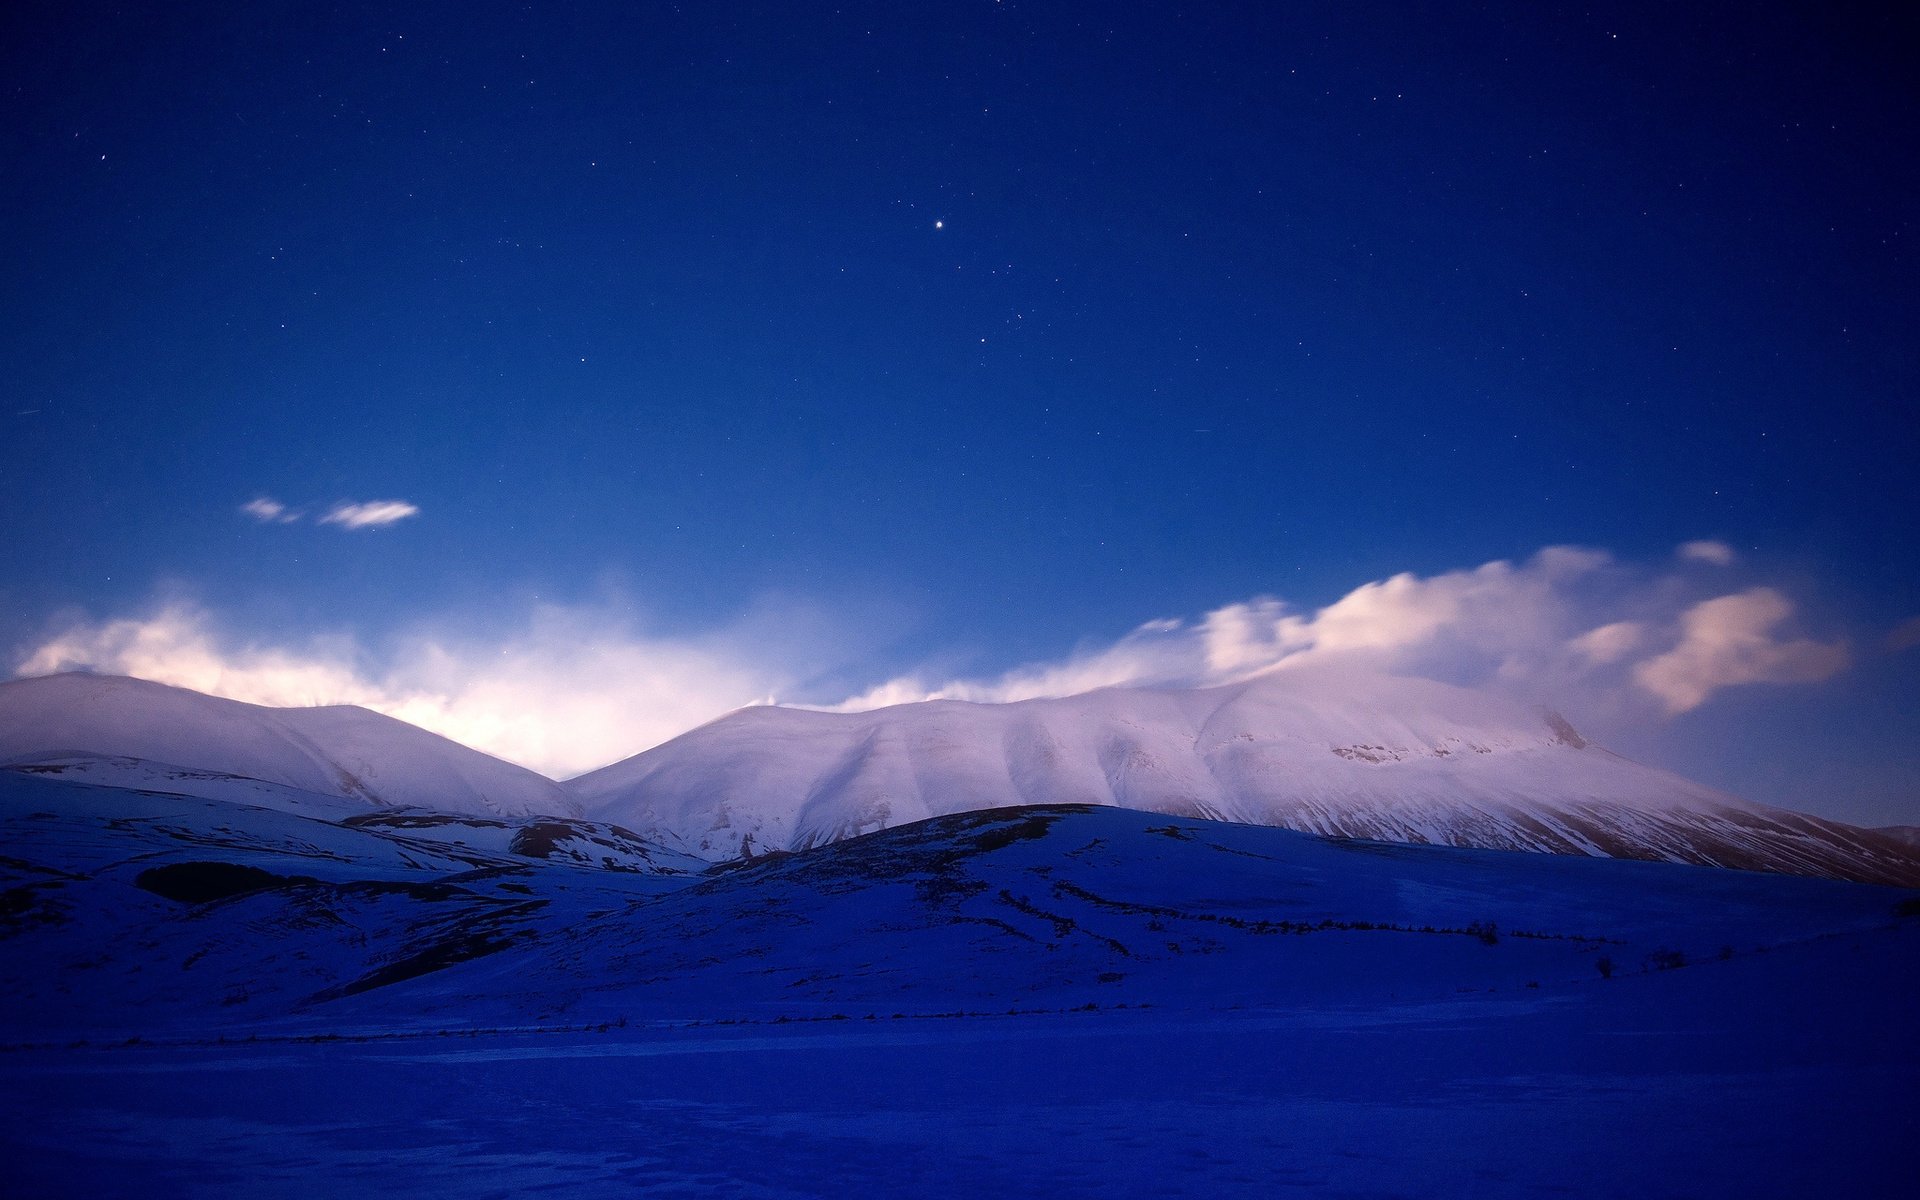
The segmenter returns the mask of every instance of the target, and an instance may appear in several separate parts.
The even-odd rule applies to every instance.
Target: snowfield
[[[235,801],[321,817],[400,807],[481,819],[551,816],[630,831],[651,845],[713,863],[811,847],[940,815],[1030,804],[1093,804],[1387,841],[1694,863],[1920,886],[1920,852],[1896,830],[1868,830],[1746,801],[1621,757],[1589,742],[1560,717],[1473,691],[1419,679],[1289,670],[1231,687],[1196,690],[1113,688],[1061,699],[992,704],[937,701],[848,714],[775,707],[746,708],[634,757],[561,784],[392,719],[356,708],[272,709],[126,678],[67,675],[0,683],[0,763],[108,785]]]
[[[569,782],[589,813],[705,857],[724,860],[771,849],[797,850],[937,815],[1022,804],[1087,803],[1380,840],[1690,862],[1920,885],[1920,861],[1911,847],[1887,835],[1752,803],[1621,757],[1587,742],[1564,719],[1469,690],[1417,679],[1289,670],[1236,686],[1199,690],[1113,688],[1072,697],[999,704],[934,701],[850,714],[770,707],[746,708],[647,752]]]
[[[1920,976],[1920,892],[1870,881],[1911,861],[1865,832],[1750,805],[1608,755],[1558,723],[1491,704],[1447,710],[1448,693],[1359,697],[1323,712],[1273,687],[1186,693],[1099,693],[1053,707],[934,705],[855,716],[750,709],[606,773],[591,816],[509,810],[478,766],[445,787],[463,808],[398,807],[293,768],[352,759],[336,740],[317,759],[271,711],[161,695],[162,724],[195,735],[173,749],[129,735],[66,739],[49,724],[0,731],[15,761],[0,771],[0,1120],[10,1191],[33,1196],[821,1196],[1879,1196],[1907,1190],[1920,1050],[1911,1004]],[[1421,821],[1426,842],[1567,829],[1582,802],[1640,841],[1553,854],[1340,836],[1224,819],[1292,795],[1326,819]],[[650,813],[740,820],[738,849],[808,846],[712,863]],[[434,788],[412,735],[378,726],[384,775]],[[985,809],[958,803],[969,788],[1087,785],[1048,803]],[[1729,856],[1764,854],[1764,871],[1641,859]],[[884,828],[842,827],[845,814],[884,803]],[[105,681],[109,705],[158,694]]]
[[[357,802],[362,808],[410,805],[474,815],[529,814],[579,815],[578,806],[554,781],[405,723],[358,707],[274,708],[246,704],[137,679],[72,674],[0,682],[0,765],[109,758],[139,760],[201,774],[233,776]]]

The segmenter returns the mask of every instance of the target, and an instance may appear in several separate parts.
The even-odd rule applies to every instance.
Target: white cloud
[[[1637,621],[1618,621],[1595,628],[1569,642],[1570,647],[1594,665],[1599,666],[1619,662],[1646,643],[1648,632],[1646,627]]]
[[[1160,619],[1146,622],[1110,646],[1078,653],[1058,662],[1020,667],[989,680],[952,680],[934,684],[918,673],[894,677],[838,704],[820,706],[842,711],[861,711],[886,705],[936,699],[954,699],[981,702],[1007,702],[1041,697],[1071,695],[1110,686],[1176,682],[1194,675],[1194,637],[1179,620]]]
[[[1717,689],[1741,684],[1817,682],[1831,677],[1847,665],[1849,657],[1845,644],[1825,644],[1806,639],[1775,640],[1773,631],[1794,613],[1794,605],[1778,592],[1763,587],[1702,602],[1688,609],[1681,618],[1682,640],[1669,651],[1634,667],[1634,680],[1663,701],[1669,712],[1678,713],[1698,707]]]
[[[1683,560],[1704,563],[1717,566],[1732,566],[1737,560],[1737,554],[1731,546],[1723,542],[1710,540],[1696,540],[1681,544],[1676,550],[1677,556]]]
[[[1086,647],[1059,662],[1030,664],[991,678],[932,682],[913,674],[896,677],[834,707],[850,711],[929,698],[1007,701],[1121,685],[1208,686],[1317,663],[1340,663],[1529,693],[1562,702],[1585,696],[1591,708],[1657,708],[1671,715],[1696,707],[1722,688],[1762,682],[1814,682],[1845,668],[1846,646],[1775,636],[1795,611],[1789,600],[1768,588],[1703,601],[1683,577],[1621,565],[1601,550],[1550,546],[1520,564],[1501,561],[1426,577],[1406,573],[1363,585],[1316,611],[1296,610],[1279,599],[1263,597],[1222,606],[1193,623],[1163,620],[1146,623],[1108,646]]]
[[[379,668],[369,666],[372,656],[351,637],[321,638],[296,647],[239,643],[221,635],[211,614],[190,604],[172,603],[145,617],[79,624],[39,645],[17,667],[19,676],[80,669],[126,674],[253,703],[281,706],[355,704],[395,717],[560,778],[615,761],[790,685],[788,675],[768,665],[751,631],[728,630],[687,640],[648,636],[615,612],[590,608],[536,607],[522,626],[504,638],[483,641],[420,633],[396,639]]]
[[[1363,585],[1319,609],[1299,609],[1270,596],[1223,605],[1195,620],[1151,619],[1111,642],[1085,644],[1066,656],[972,679],[905,671],[838,703],[807,680],[871,672],[840,631],[876,623],[775,600],[709,633],[670,636],[647,632],[624,605],[537,605],[504,637],[457,636],[442,629],[413,631],[371,649],[345,634],[291,645],[248,642],[225,633],[215,616],[189,603],[165,603],[146,616],[76,624],[29,651],[16,668],[21,675],[85,668],[133,675],[273,706],[358,703],[561,778],[626,757],[741,706],[796,694],[845,711],[934,698],[998,701],[1065,695],[1116,685],[1207,686],[1315,664],[1344,664],[1525,693],[1583,714],[1638,721],[1688,711],[1729,686],[1818,681],[1846,667],[1847,647],[1793,634],[1793,602],[1767,586],[1714,596],[1695,573],[1622,564],[1595,550],[1551,546],[1520,563],[1502,561],[1426,576],[1405,573]]]
[[[337,524],[349,529],[376,528],[418,515],[420,510],[415,504],[402,500],[379,500],[361,503],[345,502],[336,505],[318,520],[322,524]]]
[[[283,524],[297,522],[300,518],[301,514],[288,508],[280,502],[270,497],[260,496],[242,505],[240,511],[263,523],[272,523]]]

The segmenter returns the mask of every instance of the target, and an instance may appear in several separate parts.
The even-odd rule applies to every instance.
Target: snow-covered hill
[[[644,753],[569,782],[589,814],[716,860],[809,847],[938,815],[1023,804],[1097,804],[1380,840],[1688,862],[1904,884],[1920,883],[1920,858],[1883,834],[1747,802],[1588,744],[1566,721],[1482,693],[1419,679],[1286,672],[1239,685],[1202,690],[1108,689],[1079,696],[996,705],[937,701],[851,714],[767,707],[744,709]]]
[[[397,720],[356,707],[271,708],[222,699],[146,681],[121,677],[69,674],[0,683],[0,764],[64,763],[90,772],[102,782],[124,782],[113,771],[151,771],[139,765],[79,767],[86,760],[140,760],[192,774],[237,777],[356,802],[361,807],[413,806],[474,815],[579,815],[579,807],[566,791],[544,777]],[[192,792],[214,780],[176,789]]]
[[[1896,1195],[1910,1173],[1908,1096],[1919,1058],[1909,1008],[1920,958],[1920,894],[1831,880],[1602,859],[1386,844],[1105,808],[1059,806],[961,814],[692,876],[599,870],[477,846],[512,824],[376,811],[342,824],[240,803],[79,784],[32,771],[0,771],[0,1137],[20,1195],[107,1195],[326,1195],[343,1176],[368,1196],[471,1195],[476,1171],[516,1193],[817,1196],[862,1195],[1275,1195],[1357,1178],[1360,1194],[1504,1197]]]
[[[1288,831],[1073,805],[959,814],[704,875],[579,868],[574,859],[479,845],[442,823],[329,822],[236,804],[95,787],[0,771],[0,995],[0,1040],[34,1040],[90,1031],[142,1034],[317,1029],[389,1030],[664,1021],[818,1019],[836,1014],[1075,1009],[1121,1003],[1186,1009],[1446,999],[1466,989],[1566,983],[1890,926],[1912,894],[1849,883],[1651,864],[1323,839]]]
[[[0,683],[0,765],[101,785],[218,799],[336,821],[368,809],[415,808],[482,820],[438,828],[437,834],[497,850],[518,836],[583,862],[645,867],[659,846],[717,861],[806,848],[939,815],[1028,804],[1095,804],[1389,841],[1691,862],[1907,885],[1920,884],[1920,851],[1895,836],[1755,804],[1619,757],[1587,742],[1563,720],[1478,692],[1418,679],[1291,672],[1211,690],[1109,689],[1074,697],[997,705],[942,701],[850,714],[767,707],[742,710],[664,745],[563,785],[402,722],[358,708],[269,709],[133,679],[73,674]],[[563,834],[529,833],[529,816],[571,819]]]

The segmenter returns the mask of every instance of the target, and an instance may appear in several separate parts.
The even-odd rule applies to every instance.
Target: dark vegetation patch
[[[1038,939],[1008,922],[998,918],[958,914],[947,919],[953,924],[979,924],[989,926],[1014,937],[1038,944]]]
[[[950,872],[940,872],[915,883],[917,899],[930,906],[946,906],[974,897],[985,891],[989,885],[985,881],[969,878],[957,878]]]
[[[289,885],[317,882],[309,877],[284,876],[255,867],[229,863],[208,861],[172,863],[144,870],[135,880],[137,886],[169,900],[198,904]]]
[[[1377,764],[1388,760],[1397,761],[1403,757],[1402,752],[1382,746],[1362,744],[1350,747],[1337,747],[1331,748],[1332,753],[1350,761],[1358,761]]]
[[[25,885],[7,889],[0,893],[0,919],[8,919],[17,917],[29,911],[34,905],[37,885]]]
[[[59,880],[44,880],[12,887],[0,892],[0,935],[11,935],[34,925],[57,925],[67,922],[67,905],[53,898],[65,884]]]
[[[1493,922],[1473,922],[1464,928],[1407,925],[1397,923],[1325,918],[1319,921],[1269,920],[1110,899],[1070,882],[1057,881],[1052,885],[1055,896],[1069,896],[1106,910],[1161,919],[1165,918],[1215,924],[1257,934],[1304,934],[1329,931],[1390,932],[1472,936],[1488,945],[1497,944],[1502,933]],[[1617,939],[1528,931],[1509,931],[1506,936],[1540,940],[1569,941],[1591,945],[1618,944]]]
[[[1056,936],[1064,937],[1076,932],[1077,924],[1070,918],[1041,909],[1025,897],[1016,897],[1009,890],[1003,889],[998,893],[1000,901],[1029,916],[1051,923],[1055,930]]]
[[[458,899],[478,899],[477,895],[467,889],[444,882],[424,882],[377,880],[361,880],[338,885],[338,892],[344,896],[359,898],[372,898],[397,895],[420,901],[443,902]],[[294,882],[316,882],[308,879],[299,879]]]
[[[507,848],[513,853],[525,857],[548,860],[567,860],[608,870],[640,872],[643,867],[622,861],[622,857],[630,856],[652,864],[651,845],[637,834],[616,825],[599,825],[555,819],[542,819],[527,824],[515,832]],[[589,847],[610,853],[595,854]]]
[[[325,990],[313,996],[311,1002],[318,1003],[353,995],[427,975],[454,965],[490,955],[536,935],[534,930],[520,925],[521,920],[546,906],[547,900],[504,902],[486,899],[462,892],[462,896],[481,901],[487,906],[479,911],[463,910],[447,920],[435,922],[435,928],[424,937],[352,981]]]
[[[516,831],[509,844],[509,851],[523,856],[544,859],[553,854],[559,842],[581,836],[581,831],[566,823],[542,820],[534,822]]]
[[[1018,841],[1035,840],[1044,837],[1057,815],[1032,815],[1014,824],[1002,825],[988,829],[972,839],[973,848],[980,851],[993,851],[1002,849]]]
[[[25,874],[33,874],[55,879],[82,881],[92,878],[89,874],[66,871],[61,869],[0,854],[0,868]],[[33,814],[38,817],[51,814]]]
[[[1028,818],[1043,818],[1050,822],[1068,815],[1091,813],[1099,810],[1100,806],[1088,804],[1013,806],[975,810],[930,818],[924,821],[898,827],[902,831],[912,830],[935,836],[961,832],[1007,821]]]
[[[483,931],[435,943],[380,967],[315,999],[331,999],[360,993],[425,975],[465,961],[470,961],[508,948],[516,939],[491,931]]]
[[[1429,843],[1391,842],[1374,839],[1332,835],[1323,835],[1323,840],[1330,846],[1338,849],[1398,859],[1427,860],[1436,847]]]
[[[340,823],[350,827],[370,826],[395,829],[418,828],[440,828],[454,825],[475,828],[510,828],[509,823],[501,820],[446,814],[379,811],[353,815],[343,819]]]
[[[793,852],[775,849],[761,851],[751,858],[728,859],[718,862],[709,867],[705,874],[715,877],[722,877],[746,869],[761,869],[794,857]]]
[[[832,894],[854,890],[885,880],[903,879],[919,874],[953,876],[969,858],[1021,841],[1043,837],[1052,823],[1068,815],[1097,811],[1093,805],[1054,805],[988,809],[936,817],[789,854],[723,865],[708,873],[715,882],[696,887],[717,887],[719,878],[782,878]],[[931,898],[946,900],[937,885]]]

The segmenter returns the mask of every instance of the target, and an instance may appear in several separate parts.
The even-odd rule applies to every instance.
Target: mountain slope
[[[1319,1009],[1353,1003],[1448,1000],[1467,991],[1592,982],[1607,974],[1783,949],[1815,938],[1887,929],[1913,894],[1841,882],[1640,863],[1325,839],[1289,831],[1082,806],[1031,807],[956,815],[706,874],[580,869],[565,855],[532,858],[406,813],[371,813],[346,825],[246,806],[0,772],[0,1031],[0,1043],[95,1034],[231,1035],[240,1030],[421,1030],[615,1022],[818,1019],[844,1014],[1064,1011],[1118,1005],[1195,1011],[1250,1006]]]
[[[45,1196],[232,1194],[322,1195],[350,1176],[355,1195],[469,1197],[477,1173],[514,1194],[1063,1196],[1349,1194],[1522,1199],[1544,1195],[1730,1196],[1897,1195],[1910,1180],[1911,1084],[1920,1063],[1910,1008],[1920,957],[1916,894],[1826,880],[1646,863],[1332,840],[1273,829],[1101,809],[1033,808],[953,816],[696,877],[655,877],[504,860],[276,812],[0,773],[0,1128],[15,1193]]]
[[[358,707],[271,708],[222,699],[146,681],[121,677],[68,674],[0,683],[0,765],[122,757],[262,781],[325,796],[342,797],[368,807],[416,806],[475,815],[579,815],[577,803],[560,787],[544,777],[397,720]]]
[[[1282,830],[1079,806],[1028,807],[938,818],[709,875],[691,886],[564,926],[341,1006],[402,1012],[428,1020],[497,1010],[502,1020],[542,1003],[573,1021],[736,1017],[751,1020],[893,1013],[1067,1009],[1125,1003],[1190,1010],[1246,1005],[1315,1010],[1379,1000],[1448,1000],[1464,992],[1600,980],[1601,974],[1715,960],[1846,932],[1887,930],[1905,893],[1835,881],[1642,863],[1333,840]]]
[[[994,705],[940,701],[848,714],[766,707],[741,710],[664,745],[568,783],[590,814],[696,853],[720,859],[804,848],[937,815],[1022,804],[1097,804],[1380,840],[1688,862],[1895,883],[1920,883],[1920,859],[1884,835],[1744,801],[1590,745],[1564,721],[1479,693],[1425,680],[1290,672],[1228,687],[1201,690],[1109,689],[1073,697]]]

